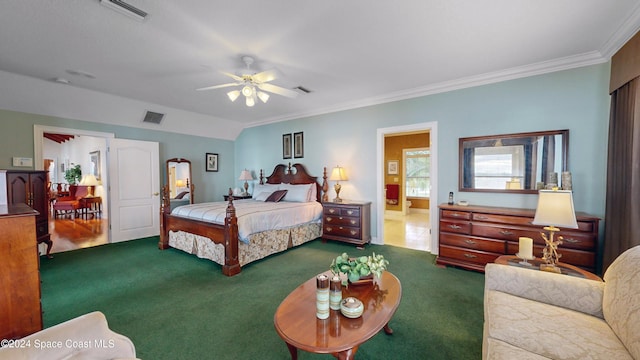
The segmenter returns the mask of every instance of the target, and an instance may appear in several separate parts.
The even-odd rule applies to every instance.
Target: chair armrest
[[[48,328],[23,338],[19,340],[21,344],[30,344],[27,346],[10,348],[6,347],[0,348],[0,359],[12,359],[17,360],[26,359],[67,359],[71,358],[94,359],[132,359],[136,358],[135,346],[130,339],[109,329],[107,321],[103,313],[96,311],[78,317]]]
[[[489,291],[499,291],[532,300],[566,308],[603,318],[602,303],[605,283],[567,275],[561,275],[548,272],[522,268],[515,266],[496,264],[488,264],[485,268],[485,294]]]

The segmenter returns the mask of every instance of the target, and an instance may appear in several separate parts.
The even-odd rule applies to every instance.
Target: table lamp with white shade
[[[253,180],[253,177],[250,171],[246,169],[243,169],[241,173],[239,179],[240,180],[244,180],[244,191],[243,196],[248,196],[248,180]]]
[[[95,186],[101,185],[100,184],[96,177],[92,174],[87,174],[82,177],[82,178],[79,184],[80,185],[88,186],[88,194],[89,198],[94,196],[94,192]]]
[[[336,181],[336,184],[334,185],[334,189],[336,193],[336,198],[334,198],[333,202],[342,202],[342,200],[339,196],[339,193],[341,189],[341,185],[340,185],[339,181],[344,181],[348,180],[348,179],[344,170],[345,169],[339,166],[336,166],[332,171],[332,173],[329,179],[329,180],[334,181]]]
[[[578,225],[576,219],[572,195],[572,191],[568,190],[540,190],[536,212],[532,224],[537,225],[545,225],[544,230],[548,231],[548,235],[543,232],[541,233],[546,245],[543,251],[542,257],[546,264],[541,264],[541,270],[560,272],[557,263],[562,254],[557,254],[557,249],[558,245],[562,244],[562,237],[554,238],[555,233],[561,230],[557,227],[577,229]]]

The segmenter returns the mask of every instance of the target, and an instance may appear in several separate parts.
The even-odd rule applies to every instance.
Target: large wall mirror
[[[568,171],[568,152],[569,130],[548,131],[463,138],[459,138],[459,191],[491,192],[536,193],[540,189],[549,186],[555,177],[561,178],[561,173]],[[556,180],[556,186],[561,186],[557,182],[561,180]]]
[[[187,204],[193,204],[194,200],[193,191],[191,162],[188,160],[180,158],[175,158],[167,160],[166,164],[167,184],[169,188],[169,194],[171,201],[171,207]]]

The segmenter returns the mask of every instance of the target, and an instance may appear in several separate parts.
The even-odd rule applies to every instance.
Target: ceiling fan
[[[274,70],[269,70],[257,73],[253,73],[251,66],[254,62],[253,58],[249,56],[243,56],[242,61],[246,64],[246,68],[240,76],[226,72],[221,72],[235,80],[235,82],[205,87],[195,90],[202,91],[235,86],[242,86],[241,90],[234,90],[227,93],[227,95],[233,103],[241,94],[245,96],[247,106],[251,107],[255,105],[258,98],[265,104],[270,96],[267,92],[291,98],[297,97],[297,92],[278,86],[269,83],[277,78],[277,72]]]

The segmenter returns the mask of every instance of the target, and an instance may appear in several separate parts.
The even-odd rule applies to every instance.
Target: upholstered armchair
[[[90,186],[78,185],[69,185],[69,196],[57,198],[53,206],[54,212],[54,217],[58,218],[57,217],[61,215],[71,215],[73,219],[78,215],[78,211],[82,208],[83,204],[80,200],[90,194]]]

